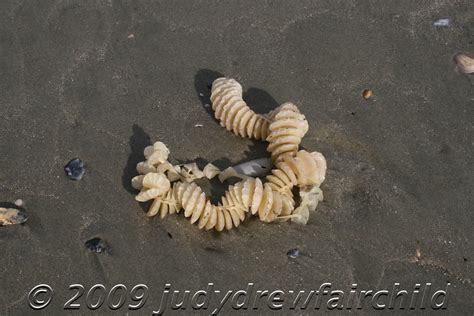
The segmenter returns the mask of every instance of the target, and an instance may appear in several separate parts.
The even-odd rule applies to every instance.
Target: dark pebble
[[[100,238],[96,237],[86,241],[85,245],[86,247],[86,248],[93,252],[100,253],[104,252],[106,249],[105,242]]]
[[[68,162],[64,169],[68,177],[72,180],[81,180],[85,172],[84,164],[80,159],[76,158]]]
[[[298,257],[300,254],[299,250],[296,248],[292,248],[294,249],[290,249],[287,253],[287,256],[290,258],[294,259]]]

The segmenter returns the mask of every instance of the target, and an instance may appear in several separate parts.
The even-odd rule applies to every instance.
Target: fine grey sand
[[[84,298],[91,286],[100,282],[108,289],[121,282],[130,290],[137,284],[147,284],[150,295],[145,305],[136,312],[125,307],[113,312],[105,304],[94,313],[149,315],[159,307],[165,282],[182,291],[204,289],[210,281],[221,291],[245,289],[250,281],[260,290],[304,291],[318,290],[323,282],[331,282],[331,290],[349,291],[353,283],[360,290],[392,289],[395,282],[411,293],[416,284],[432,283],[432,289],[447,289],[448,301],[444,314],[474,314],[473,157],[473,77],[456,71],[453,56],[461,51],[474,57],[474,3],[470,1],[208,1],[67,1],[2,1],[0,5],[0,203],[22,199],[29,218],[25,224],[0,227],[0,315],[61,314],[91,314]],[[265,143],[238,138],[215,122],[209,107],[210,82],[221,75],[236,78],[244,86],[246,100],[256,112],[264,113],[287,101],[293,101],[307,117],[310,128],[302,143],[303,148],[323,152],[329,164],[323,188],[325,198],[304,227],[287,222],[266,224],[252,218],[230,232],[202,232],[181,215],[149,219],[145,217],[146,204],[136,203],[130,183],[145,146],[160,140],[169,146],[173,162],[209,161],[223,168],[254,158],[269,157]],[[29,307],[28,292],[40,283],[50,284],[55,294],[48,307],[36,312]],[[63,167],[73,158],[81,158],[87,170],[82,180],[72,181],[66,176]],[[86,292],[79,300],[80,310],[64,310],[64,304],[76,293],[67,288],[76,282],[84,285]],[[263,299],[258,309],[234,311],[229,300],[221,314],[270,314],[271,310]],[[360,309],[343,307],[338,313],[376,314],[369,298]],[[105,252],[91,252],[84,244],[95,236],[104,240]],[[314,314],[313,303],[306,309],[291,310],[287,301],[277,314]],[[210,313],[212,309],[193,311],[189,304],[186,310],[167,310],[167,314]],[[439,18],[450,18],[449,26],[432,25]],[[286,253],[296,247],[301,254],[291,259]],[[365,88],[374,92],[368,100],[361,95]],[[326,297],[320,312],[327,313]],[[418,305],[411,313],[422,313]],[[433,313],[429,305],[423,313]]]

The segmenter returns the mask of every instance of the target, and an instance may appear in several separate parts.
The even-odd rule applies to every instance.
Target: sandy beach
[[[438,308],[445,314],[470,315],[474,312],[473,293],[474,257],[473,168],[474,76],[457,72],[453,58],[458,52],[474,57],[474,2],[470,1],[175,1],[3,1],[0,5],[0,203],[21,199],[29,218],[24,224],[0,227],[0,315],[148,315],[159,311],[165,289],[190,292],[187,303],[173,311],[169,295],[164,315],[200,314],[311,315],[322,313],[369,315],[383,312],[429,314]],[[235,78],[243,85],[245,101],[258,113],[265,113],[286,101],[296,103],[309,122],[309,130],[301,144],[305,150],[323,152],[329,167],[322,187],[324,198],[305,226],[287,222],[264,223],[252,217],[237,228],[222,233],[201,231],[181,214],[149,219],[145,215],[147,205],[136,202],[130,182],[145,147],[159,140],[169,146],[171,162],[212,162],[221,169],[268,155],[266,143],[240,138],[221,127],[210,109],[210,83],[221,75]],[[125,294],[124,306],[114,310],[99,292],[86,295],[95,284],[103,284],[105,296],[118,283]],[[53,290],[51,303],[38,310],[32,309],[32,288],[45,283]],[[63,168],[74,157],[83,160],[86,172],[80,181],[69,180]],[[133,287],[143,283],[149,295],[142,306],[132,309]],[[200,290],[213,292],[207,310],[191,299]],[[313,289],[314,295],[306,308],[291,308],[300,290],[306,299]],[[373,291],[358,305],[348,301],[350,291]],[[80,283],[85,290],[75,301],[80,307],[64,308],[78,291],[69,287]],[[389,309],[393,290],[407,290],[407,296]],[[93,237],[102,240],[101,252],[92,251],[84,245]],[[252,291],[248,305],[238,307],[239,290]],[[342,293],[345,299],[331,307],[327,300]],[[293,259],[286,254],[295,247],[299,253]],[[103,297],[105,302],[96,309],[90,308]]]

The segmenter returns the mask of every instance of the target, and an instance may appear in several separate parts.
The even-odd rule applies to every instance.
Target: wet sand
[[[449,281],[447,314],[470,314],[474,312],[472,276],[474,272],[473,206],[473,76],[457,73],[452,58],[458,51],[473,55],[474,7],[473,1],[403,1],[395,3],[355,1],[252,2],[117,2],[89,1],[3,1],[0,5],[0,118],[0,202],[11,202],[21,198],[30,217],[26,224],[0,227],[0,315],[32,315],[27,292],[37,284],[47,283],[55,290],[51,305],[34,314],[91,314],[82,295],[80,311],[64,311],[63,306],[74,293],[68,285],[80,282],[87,289],[100,282],[109,288],[121,282],[130,290],[135,284],[146,283],[151,295],[139,311],[99,309],[95,313],[148,315],[158,309],[165,282],[175,289],[197,291],[211,282],[221,291],[245,289],[250,281],[261,290],[317,290],[324,281],[348,293],[354,283],[359,290],[392,289],[395,282],[411,293],[416,284],[432,283],[433,288],[444,289]],[[284,223],[264,224],[253,218],[232,231],[222,233],[202,232],[182,216],[146,219],[143,206],[136,203],[130,183],[145,146],[159,140],[169,145],[173,162],[201,159],[225,167],[250,159],[268,156],[265,144],[239,138],[219,126],[209,111],[209,83],[220,75],[232,76],[243,84],[246,101],[261,114],[288,100],[296,103],[308,119],[310,128],[301,146],[324,153],[329,167],[323,187],[325,198],[306,226]],[[81,181],[69,181],[63,169],[67,162],[78,156],[88,169]],[[94,253],[85,247],[85,241],[99,236],[106,244],[106,252]],[[378,312],[366,300],[362,309],[344,307],[340,313],[371,314]],[[313,308],[289,310],[287,304],[276,314],[314,314]],[[452,19],[450,27],[435,27],[432,22],[445,17]],[[296,259],[287,258],[287,251],[297,247],[301,254]],[[254,314],[268,314],[272,311],[263,303]],[[373,96],[367,100],[362,97],[363,89],[373,90]],[[230,314],[232,307],[226,304],[222,314]],[[185,310],[167,312],[174,315],[191,311]]]

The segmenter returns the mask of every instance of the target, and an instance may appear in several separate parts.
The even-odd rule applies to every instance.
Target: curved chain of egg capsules
[[[250,109],[242,97],[242,86],[234,79],[222,77],[215,80],[212,85],[210,101],[211,99],[212,108],[215,112],[215,118],[220,121],[221,125],[238,136],[259,140],[266,140],[269,130],[269,120],[264,115],[258,114]]]
[[[197,223],[199,229],[204,229],[209,230],[214,228],[218,231],[225,229],[229,230],[240,225],[249,211],[253,214],[257,214],[262,221],[272,222],[276,217],[290,215],[294,207],[294,203],[292,199],[273,190],[268,183],[263,184],[259,178],[241,181],[229,188],[218,205],[214,205],[206,198],[205,194],[199,186],[194,183],[188,183],[179,181],[174,183],[172,187],[165,195],[155,198],[146,216],[154,216],[159,213],[162,218],[169,214],[179,213],[181,209],[184,210],[184,216],[190,218],[191,223]]]
[[[223,127],[237,135],[244,137],[253,138],[259,140],[266,140],[270,143],[267,150],[272,153],[272,159],[275,161],[285,153],[296,154],[301,140],[308,130],[308,124],[305,117],[294,104],[288,102],[283,104],[266,115],[257,114],[251,110],[242,98],[242,86],[234,79],[222,77],[215,80],[212,85],[211,96],[212,108],[215,112],[215,116]]]
[[[159,213],[163,219],[167,214],[179,213],[183,208],[185,217],[190,217],[192,223],[197,223],[199,228],[208,230],[214,228],[218,231],[225,229],[229,230],[240,225],[245,218],[245,213],[258,214],[261,221],[270,222],[281,216],[290,215],[294,209],[294,202],[291,191],[295,185],[301,186],[312,185],[318,182],[317,165],[312,154],[303,150],[296,153],[295,157],[285,154],[272,171],[272,175],[267,176],[267,182],[263,183],[259,178],[244,180],[230,186],[218,204],[214,205],[207,199],[205,194],[199,186],[193,182],[189,183],[179,181],[174,183],[171,189],[161,196],[155,198],[146,216],[154,216]]]
[[[315,185],[319,186],[324,179],[326,167],[324,157],[318,153],[309,153],[303,150],[297,151],[301,140],[308,130],[308,124],[304,115],[300,113],[297,107],[291,103],[285,103],[266,115],[255,114],[242,99],[242,87],[236,80],[228,78],[219,78],[213,82],[211,98],[212,106],[216,117],[222,126],[238,135],[259,140],[266,140],[270,143],[267,149],[271,154],[276,167],[266,178],[267,182],[263,184],[259,178],[243,180],[230,187],[217,205],[213,205],[206,197],[201,188],[193,182],[189,183],[178,181],[165,193],[155,198],[147,214],[149,216],[154,216],[160,212],[162,218],[168,214],[179,213],[183,208],[185,217],[190,217],[192,223],[197,223],[199,228],[208,230],[213,228],[219,231],[239,226],[244,219],[246,213],[258,214],[260,220],[270,222],[279,217],[288,217],[295,209],[292,190],[294,186],[302,187]]]

